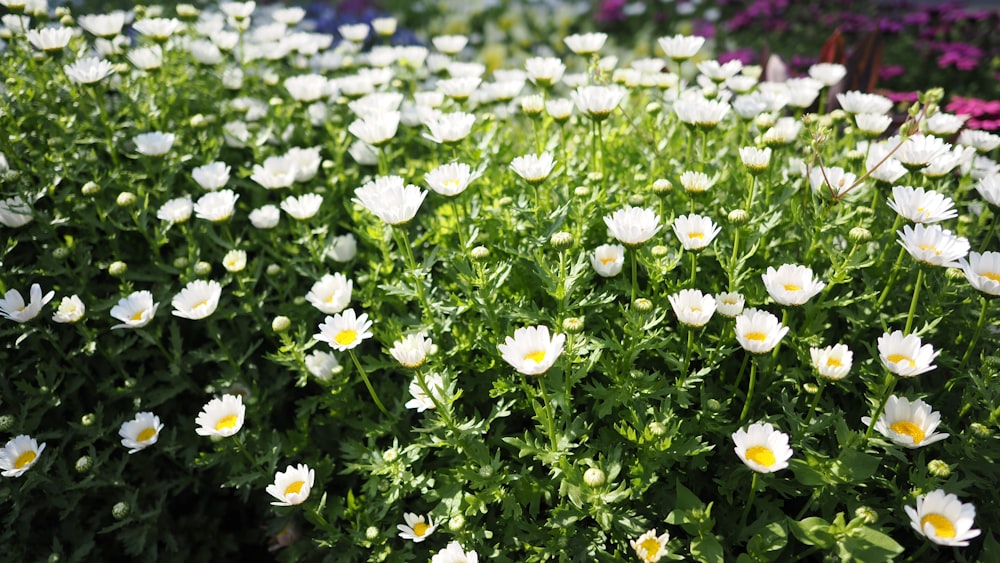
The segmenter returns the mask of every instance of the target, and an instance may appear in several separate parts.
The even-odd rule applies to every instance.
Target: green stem
[[[872,432],[877,421],[883,412],[889,396],[894,388],[897,380],[891,372],[887,372],[883,393],[878,406],[871,420],[865,435],[865,443],[867,443],[870,438]]]
[[[687,344],[685,349],[684,362],[684,368],[683,372],[685,383],[688,378],[693,345],[694,330],[688,326],[687,331]]]
[[[423,370],[418,368],[416,371],[416,378],[418,385],[421,389],[433,403],[437,412],[445,422],[446,426],[454,430],[454,423],[449,410],[445,406],[438,398],[436,394],[432,392],[427,384]]]
[[[551,446],[552,453],[558,452],[558,439],[555,432],[554,416],[546,387],[544,382],[545,374],[542,374],[538,379],[540,391],[546,416],[547,431]]]
[[[414,255],[405,230],[405,226],[393,226],[393,233],[397,245],[403,254],[406,265],[414,282],[416,292],[422,308],[424,323],[430,326],[430,322],[432,318],[431,308],[427,298],[424,283],[423,276],[418,268]]]
[[[353,349],[349,349],[348,352],[356,368],[360,374],[372,398],[376,405],[383,414],[387,416],[391,416],[385,406],[383,405],[370,381],[369,377],[359,361]]]
[[[756,496],[759,477],[759,472],[753,471],[751,486],[745,506],[741,516],[739,529],[744,530],[746,526],[746,522],[750,511]]]
[[[749,213],[752,208],[755,194],[756,186],[756,175],[751,173],[750,184],[750,188],[747,200],[745,207],[745,210]]]
[[[749,412],[751,402],[755,387],[757,368],[757,360],[754,358],[751,365],[748,390],[744,406],[739,419],[738,424],[742,424],[746,419]]]
[[[820,378],[818,384],[818,389],[814,396],[809,408],[808,412],[803,422],[801,432],[804,433],[808,427],[817,408],[821,396],[827,382],[825,378]]]
[[[975,348],[975,346],[979,338],[986,319],[988,307],[988,302],[985,296],[980,296],[981,306],[981,310],[973,336],[963,356],[957,371],[961,372],[970,358]]]
[[[638,268],[637,264],[638,260],[638,248],[633,248],[632,255],[631,268],[632,272],[631,295],[631,303],[635,303],[636,299],[637,289],[637,272]]]
[[[733,249],[731,259],[729,265],[729,284],[728,288],[729,292],[735,291],[735,284],[738,273],[737,262],[739,251],[739,241],[740,229],[738,225],[734,230],[735,232],[733,242]]]
[[[896,260],[890,271],[885,287],[877,302],[877,309],[880,309],[887,299],[891,289],[893,286],[906,251],[905,247],[901,247]],[[881,259],[879,263],[882,263]]]
[[[923,280],[924,273],[924,269],[918,265],[918,273],[910,305],[904,330],[904,335],[910,334],[917,304]]]
[[[691,261],[691,271],[689,283],[692,288],[695,287],[696,280],[697,266],[697,251],[690,251]]]
[[[738,389],[742,382],[743,376],[745,372],[746,366],[752,353],[746,352],[744,355],[744,357],[734,385],[734,390]]]

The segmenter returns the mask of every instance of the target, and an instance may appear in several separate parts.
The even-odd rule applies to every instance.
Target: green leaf
[[[788,541],[788,530],[786,525],[779,521],[770,523],[762,530],[752,537],[747,546],[747,550],[754,561],[774,561],[787,545]]]
[[[698,561],[704,563],[722,563],[724,560],[724,553],[723,548],[719,541],[713,536],[709,535],[693,540],[690,548],[692,556]]]
[[[796,521],[792,519],[788,519],[788,528],[799,541],[807,545],[815,546],[821,549],[828,549],[836,543],[836,538],[829,532],[830,524],[821,518],[817,517],[810,517],[800,521]]]
[[[903,552],[904,548],[887,535],[868,527],[862,527],[855,530],[838,545],[841,559],[855,561],[887,561]]]

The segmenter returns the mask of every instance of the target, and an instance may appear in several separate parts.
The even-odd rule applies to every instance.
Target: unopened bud
[[[89,471],[93,466],[93,460],[89,455],[84,455],[77,459],[73,468],[79,473],[85,473]]]
[[[198,276],[206,276],[210,274],[212,270],[212,266],[209,262],[205,261],[198,261],[194,266],[194,273]]]
[[[189,260],[185,257],[179,257],[173,260],[172,264],[175,269],[182,270],[189,265]]]
[[[591,487],[599,487],[605,484],[606,480],[605,472],[599,468],[591,467],[584,473],[583,479],[586,484]]]
[[[490,250],[484,246],[480,245],[475,247],[471,250],[471,257],[475,260],[479,261],[483,261],[489,258],[490,254]]]
[[[455,532],[460,531],[464,528],[465,518],[460,514],[456,514],[449,519],[448,523],[448,527],[450,531]]]
[[[580,317],[570,317],[563,320],[562,325],[563,331],[569,334],[577,334],[583,331],[584,325],[584,319]]]
[[[553,247],[558,250],[564,250],[572,247],[574,242],[572,234],[564,231],[560,231],[552,234],[550,241]]]
[[[741,225],[746,223],[749,219],[749,214],[746,210],[740,209],[735,209],[730,211],[727,217],[728,221],[732,224],[737,225]]]
[[[663,245],[657,245],[651,248],[651,253],[654,258],[662,258],[668,255],[670,250],[667,246]]]
[[[644,197],[640,194],[633,194],[628,197],[628,204],[632,206],[642,206],[644,202]]]
[[[109,266],[108,271],[109,275],[116,277],[122,276],[126,273],[128,268],[126,263],[122,261],[113,261]]]
[[[592,190],[587,186],[578,186],[574,188],[574,195],[582,198],[591,196]]]
[[[930,474],[936,477],[943,478],[948,478],[951,474],[951,468],[944,460],[937,459],[929,461],[927,467]]]
[[[648,425],[648,429],[650,433],[654,436],[662,436],[666,434],[667,430],[666,426],[662,423],[657,421],[653,421]]]
[[[482,478],[487,479],[493,476],[494,471],[492,467],[488,465],[480,466],[479,473]]]
[[[61,246],[54,249],[52,252],[52,257],[58,260],[62,260],[69,256],[69,249],[65,247]]]
[[[266,274],[269,276],[275,276],[281,273],[282,269],[280,265],[276,264],[269,264],[266,269]]]
[[[653,303],[649,299],[643,298],[637,298],[633,304],[636,310],[641,313],[645,313],[650,312],[653,308]]]
[[[855,511],[855,518],[861,518],[865,524],[872,524],[876,523],[878,519],[878,515],[876,511],[871,508],[867,506],[858,506]]]
[[[117,520],[121,520],[127,516],[130,512],[131,508],[129,504],[123,501],[115,504],[112,509],[112,513],[113,517]]]
[[[15,419],[12,415],[6,414],[4,415],[0,415],[0,431],[6,431],[13,427]]]
[[[128,192],[122,192],[117,196],[116,200],[116,204],[121,207],[127,207],[133,205],[136,201],[136,197],[134,193]]]
[[[851,240],[857,242],[866,242],[872,239],[872,233],[866,228],[862,227],[854,227],[849,231],[848,235]]]
[[[282,332],[288,329],[291,323],[290,319],[286,316],[276,316],[272,321],[271,325],[273,332]]]
[[[374,526],[369,526],[365,532],[366,539],[372,541],[376,540],[379,536],[380,532],[378,528]]]
[[[813,395],[817,393],[819,389],[816,384],[810,382],[803,384],[803,391],[808,394]]]
[[[92,181],[87,181],[81,188],[81,192],[85,195],[93,195],[99,192],[101,188],[98,184]]]
[[[985,425],[978,422],[973,422],[975,423],[970,424],[969,428],[973,435],[978,438],[987,438],[991,436],[992,432],[990,428]]]

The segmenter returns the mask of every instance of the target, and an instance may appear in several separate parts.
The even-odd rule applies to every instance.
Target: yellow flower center
[[[704,234],[700,232],[693,232],[688,234],[689,239],[702,239],[704,238]]]
[[[456,179],[451,179],[443,182],[443,186],[449,190],[453,190],[458,188],[460,186],[460,182]]]
[[[996,282],[1000,282],[1000,274],[992,272],[988,272],[980,274],[980,276],[985,277],[991,280]]]
[[[936,255],[940,256],[942,254],[941,250],[937,249],[935,246],[928,244],[921,244],[923,245],[919,245],[919,249],[923,251],[929,251],[927,250],[933,251]]]
[[[650,537],[645,539],[639,544],[640,550],[636,550],[644,554],[642,556],[645,561],[649,562],[657,560],[659,552],[661,546],[659,540],[655,537]]]
[[[783,288],[787,291],[799,291],[802,289],[800,286],[792,284],[784,284]]]
[[[827,367],[841,367],[844,365],[838,359],[834,358],[830,357],[832,358],[828,358],[826,363]]]
[[[357,338],[357,332],[352,329],[346,329],[339,332],[334,338],[337,343],[341,345],[348,345],[354,342]]]
[[[769,448],[762,446],[753,446],[748,448],[746,454],[747,459],[765,467],[769,467],[775,464],[776,460],[773,452]]]
[[[890,426],[890,429],[896,433],[908,436],[912,438],[915,445],[922,443],[925,437],[925,434],[921,428],[912,422],[908,421],[897,421]]]
[[[285,489],[284,494],[286,496],[292,494],[300,494],[301,490],[305,483],[305,482],[300,480],[292,483]]]
[[[956,534],[954,526],[948,518],[936,513],[932,513],[924,516],[921,520],[921,528],[922,528],[929,524],[933,527],[936,535],[941,538],[954,538]]]
[[[37,456],[37,452],[29,450],[24,452],[17,457],[14,463],[14,469],[21,469],[33,462]]]
[[[766,340],[767,336],[766,333],[760,332],[752,332],[745,335],[745,338],[749,340],[758,341],[762,342]]]
[[[207,305],[207,300],[202,300],[195,304],[192,308],[193,309],[198,309]]]
[[[423,522],[417,522],[412,528],[415,536],[420,537],[424,536],[428,531],[430,527],[429,525]]]
[[[600,261],[602,264],[606,265],[615,261],[615,257],[608,257],[606,258],[601,258]]]
[[[139,311],[134,314],[131,318],[132,321],[137,321],[135,322],[141,321],[143,317],[144,311]]]
[[[535,351],[525,355],[524,360],[530,360],[538,364],[540,364],[544,359],[546,354],[544,350],[538,350],[540,351]]]
[[[703,312],[703,309],[699,307],[691,307],[690,310],[690,312]]]
[[[912,368],[916,365],[913,359],[905,355],[901,354],[891,354],[886,358],[892,363],[897,364],[905,362]]]
[[[144,442],[150,439],[156,435],[156,429],[153,427],[149,427],[142,430],[137,436],[136,441],[139,442]]]
[[[237,422],[238,417],[234,414],[230,414],[222,418],[216,423],[215,428],[216,430],[231,429],[235,427]]]

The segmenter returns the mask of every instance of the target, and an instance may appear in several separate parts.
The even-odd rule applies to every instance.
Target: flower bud
[[[116,204],[121,207],[127,207],[133,205],[136,201],[136,197],[134,193],[128,192],[121,192],[116,199]]]
[[[373,541],[379,537],[380,533],[378,528],[374,526],[369,526],[365,532],[366,539]]]
[[[81,424],[87,427],[91,426],[95,423],[96,419],[96,415],[93,413],[89,413],[81,416]]]
[[[717,412],[721,411],[723,407],[722,406],[721,402],[714,398],[710,399],[706,402],[706,405],[710,411]]]
[[[578,197],[584,198],[585,197],[589,197],[591,193],[591,189],[586,186],[578,186],[574,188],[574,195]]]
[[[198,261],[194,266],[194,271],[195,275],[200,276],[206,276],[211,274],[212,268],[211,264],[205,261]]]
[[[73,17],[69,15],[64,15],[59,17],[59,21],[62,26],[67,27],[72,27],[75,25],[75,21]]]
[[[872,233],[866,228],[862,227],[854,227],[849,231],[848,235],[851,240],[855,242],[866,242],[872,239]]]
[[[484,246],[480,245],[475,247],[471,250],[471,257],[475,260],[479,261],[483,261],[489,258],[490,254],[490,250]]]
[[[4,415],[0,415],[0,431],[6,431],[13,427],[15,419],[12,415],[6,414]]]
[[[650,433],[654,436],[662,436],[666,434],[667,430],[663,423],[655,421],[650,423],[647,427]]]
[[[390,448],[384,452],[383,456],[383,460],[387,463],[391,463],[395,462],[398,458],[399,454],[398,450],[394,448]]]
[[[653,303],[649,299],[643,298],[637,298],[633,304],[636,310],[641,313],[645,313],[650,312],[653,308]]]
[[[122,276],[126,273],[128,268],[126,263],[122,261],[114,261],[109,265],[108,270],[109,275],[116,277]]]
[[[92,181],[87,181],[81,188],[81,192],[85,195],[93,195],[99,192],[101,188],[99,185]]]
[[[269,264],[266,269],[266,274],[270,276],[274,276],[279,274],[282,270],[280,265],[276,264]]]
[[[867,506],[858,506],[855,511],[855,518],[862,518],[865,524],[873,524],[877,522],[878,518],[877,512],[873,509]]]
[[[815,383],[810,383],[803,384],[803,391],[808,394],[813,395],[817,393],[819,389]]]
[[[668,193],[673,190],[673,186],[670,180],[663,178],[659,178],[653,182],[652,187],[653,192],[659,195],[663,195]]]
[[[651,248],[651,253],[654,258],[662,258],[668,255],[670,250],[668,246],[662,245],[657,245]]]
[[[448,522],[448,527],[450,531],[454,532],[458,532],[464,528],[465,519],[460,513],[451,517]]]
[[[286,331],[290,326],[291,323],[289,318],[286,316],[277,316],[272,320],[271,327],[274,332],[278,333]]]
[[[969,428],[973,435],[978,438],[988,438],[993,434],[990,428],[978,422],[974,422],[970,424]]]
[[[584,319],[581,317],[570,317],[563,320],[562,325],[563,331],[568,334],[577,334],[583,331],[584,325]]]
[[[494,472],[492,467],[488,465],[480,466],[479,472],[480,476],[485,479],[492,477]]]
[[[189,260],[185,257],[179,257],[173,260],[172,264],[175,269],[182,270],[186,268],[189,264]]]
[[[550,241],[553,247],[557,250],[564,250],[572,247],[574,242],[572,234],[564,231],[560,231],[552,234]]]
[[[951,468],[944,460],[937,459],[929,461],[927,467],[930,474],[936,477],[943,478],[948,478],[951,474]]]
[[[84,455],[77,459],[73,468],[79,473],[85,473],[89,471],[93,466],[93,460],[89,455]]]
[[[644,197],[640,194],[633,194],[628,197],[628,204],[632,206],[638,207],[643,205],[644,201]]]
[[[54,249],[52,252],[52,257],[58,260],[62,260],[68,257],[70,250],[65,247],[61,246]]]
[[[583,476],[584,483],[591,487],[599,487],[605,484],[606,480],[605,472],[596,467],[592,467],[587,469]]]
[[[735,225],[740,225],[744,224],[749,220],[749,216],[748,212],[742,209],[735,209],[730,211],[727,217],[729,222]]]
[[[592,171],[587,173],[587,179],[593,182],[597,182],[602,181],[604,177],[603,173],[595,171]]]
[[[115,504],[112,509],[112,513],[113,517],[117,520],[121,520],[126,517],[130,513],[131,507],[127,502],[122,501]]]
[[[544,99],[539,95],[531,95],[520,99],[522,112],[530,117],[536,117],[541,115],[545,108]]]

